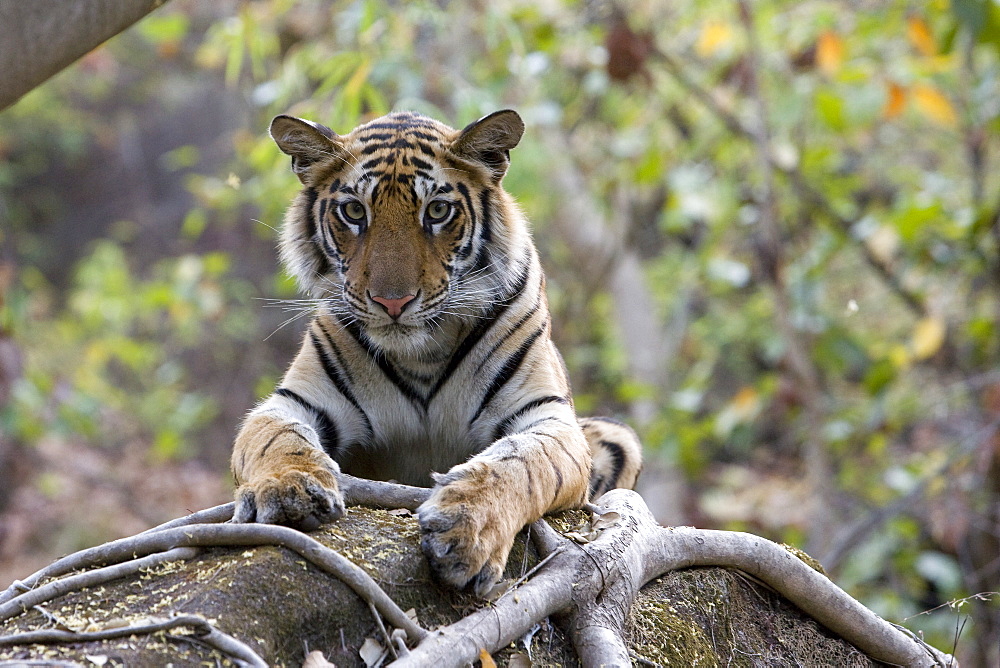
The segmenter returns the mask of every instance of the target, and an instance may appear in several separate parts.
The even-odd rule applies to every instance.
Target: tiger
[[[269,132],[303,186],[286,211],[279,244],[282,263],[317,309],[298,352],[275,391],[248,413],[236,437],[231,462],[236,484],[234,521],[282,524],[310,532],[346,513],[338,482],[339,473],[433,488],[417,512],[422,549],[437,580],[483,597],[500,581],[516,533],[549,512],[580,507],[614,487],[634,487],[643,461],[637,435],[625,424],[609,418],[576,418],[565,362],[553,343],[542,268],[523,213],[501,183],[525,126],[514,110],[500,110],[471,123],[460,131],[415,112],[393,112],[339,136],[324,125],[287,115],[274,117]]]

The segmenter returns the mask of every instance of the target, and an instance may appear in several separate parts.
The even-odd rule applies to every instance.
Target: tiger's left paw
[[[475,474],[455,480],[454,471],[442,478],[430,497],[417,511],[422,534],[421,546],[434,572],[439,579],[459,589],[469,588],[476,596],[485,597],[502,577],[507,557],[519,527],[511,509],[489,499],[497,496],[497,489],[484,488],[477,484]]]

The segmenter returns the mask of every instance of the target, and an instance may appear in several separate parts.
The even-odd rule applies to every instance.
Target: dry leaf
[[[605,46],[608,54],[607,71],[612,80],[622,82],[626,81],[635,75],[639,75],[648,80],[649,74],[646,68],[646,63],[655,48],[652,31],[634,31],[623,16],[613,18],[606,37]]]
[[[930,57],[937,55],[937,46],[935,40],[927,23],[922,17],[916,16],[911,16],[908,20],[907,34],[910,41],[913,45],[922,55]]]
[[[818,38],[816,52],[816,63],[820,70],[829,75],[835,74],[840,68],[844,59],[845,49],[843,39],[834,32],[829,30],[822,33]]]
[[[621,516],[618,512],[610,511],[597,516],[592,523],[592,529],[597,530],[601,530],[617,526],[621,520]]]
[[[307,655],[303,664],[302,663],[302,668],[336,668],[336,665],[326,660],[326,659],[321,651],[316,650],[311,652]]]
[[[366,668],[376,668],[381,665],[388,654],[388,649],[383,646],[379,641],[372,637],[368,637],[360,649],[359,654],[363,661],[365,662]]]
[[[589,533],[585,535],[576,531],[571,531],[564,534],[564,536],[578,543],[585,544],[593,541],[598,535],[596,531]]]
[[[508,664],[508,668],[531,668],[532,664],[530,657],[526,653],[520,652],[511,655]]]
[[[919,84],[912,87],[911,92],[916,108],[926,117],[942,126],[955,127],[958,121],[957,113],[951,103],[946,96],[934,87],[928,84]]]
[[[945,340],[946,328],[945,323],[939,318],[927,316],[916,323],[912,336],[911,345],[913,356],[916,360],[923,360],[932,357],[941,347]]]
[[[482,668],[496,668],[496,664],[488,652],[484,649],[480,649],[479,656]]]
[[[708,57],[713,56],[731,43],[733,36],[733,28],[727,23],[713,21],[705,24],[702,29],[698,40],[696,44],[695,49],[699,56],[704,57]]]
[[[483,597],[484,600],[492,602],[497,600],[501,596],[509,590],[512,583],[510,580],[501,580],[496,583],[487,591]]]

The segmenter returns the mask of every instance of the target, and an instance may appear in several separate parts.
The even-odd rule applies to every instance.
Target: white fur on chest
[[[409,396],[387,378],[380,369],[370,369],[369,374],[357,387],[360,402],[371,424],[372,432],[370,439],[349,445],[349,457],[375,458],[382,477],[410,484],[430,485],[430,472],[444,472],[486,448],[492,441],[482,422],[472,423],[472,418],[481,400],[480,393],[470,381],[470,369],[464,364],[434,393],[432,384],[428,386],[411,385],[414,394]]]

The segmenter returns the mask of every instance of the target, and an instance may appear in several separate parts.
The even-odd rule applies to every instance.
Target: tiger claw
[[[483,524],[483,517],[477,517],[474,509],[461,505],[443,506],[428,500],[418,510],[418,521],[422,532],[421,547],[435,576],[441,581],[460,590],[470,590],[479,598],[485,597],[502,576],[509,545],[505,545],[500,534],[495,531],[483,531],[476,528]]]
[[[301,471],[291,471],[283,475],[244,485],[237,494],[237,504],[234,521],[246,523],[253,522],[284,525],[304,531],[313,531],[321,525],[335,521],[344,515],[345,507],[333,476],[324,484],[311,474]]]

